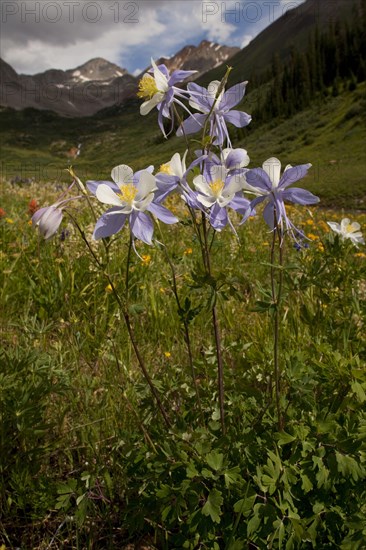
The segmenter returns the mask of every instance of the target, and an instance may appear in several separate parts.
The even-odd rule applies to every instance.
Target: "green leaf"
[[[240,468],[237,466],[227,470],[226,470],[224,474],[225,484],[228,488],[231,484],[237,484],[241,481],[243,480],[243,479],[240,474]]]
[[[280,446],[283,445],[293,442],[296,438],[293,436],[283,431],[275,435],[276,438]]]
[[[313,487],[313,485],[312,483],[306,474],[300,474],[300,475],[302,482],[302,489],[304,490],[305,494],[310,491]]]
[[[223,498],[221,492],[214,488],[210,492],[206,502],[202,509],[202,514],[206,516],[210,516],[213,522],[220,523],[221,507],[223,503]]]
[[[279,550],[282,546],[285,533],[285,527],[283,522],[282,520],[279,526],[278,538],[279,540]]]
[[[195,466],[192,462],[190,462],[187,467],[186,470],[186,474],[189,479],[191,479],[199,476],[199,472],[197,470]]]
[[[346,455],[342,455],[342,454],[336,451],[336,458],[338,467],[338,471],[346,477],[349,478],[350,476],[356,481],[364,476],[364,472],[361,466],[357,463],[355,459],[350,456]]]
[[[252,534],[256,532],[260,524],[261,520],[260,516],[257,514],[250,519],[247,525],[247,536],[250,537],[251,537]]]
[[[357,398],[360,403],[364,403],[366,400],[366,395],[365,391],[363,387],[359,382],[355,381],[351,384],[351,386],[352,390],[355,394]]]
[[[217,471],[221,469],[223,464],[224,455],[215,451],[213,451],[208,454],[207,453],[206,460],[207,464],[214,470]]]

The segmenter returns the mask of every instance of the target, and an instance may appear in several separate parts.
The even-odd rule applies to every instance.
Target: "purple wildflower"
[[[235,232],[227,212],[228,207],[243,215],[245,219],[251,214],[252,210],[250,206],[250,202],[242,196],[242,191],[245,180],[244,175],[230,175],[226,167],[222,165],[212,164],[207,170],[205,175],[201,175],[197,176],[193,179],[193,183],[196,189],[196,194],[192,191],[185,198],[190,206],[201,209],[208,214],[210,223],[213,228],[218,231],[222,229],[229,223],[231,227]]]
[[[32,223],[34,227],[38,227],[40,233],[44,238],[46,240],[50,239],[57,231],[62,221],[63,217],[63,213],[61,208],[58,208],[58,203],[54,204],[54,205],[42,208],[36,211],[32,217]]]
[[[249,124],[251,120],[251,116],[244,112],[231,109],[241,101],[245,93],[246,82],[239,83],[226,91],[222,90],[217,96],[220,85],[220,81],[213,81],[206,89],[194,83],[189,83],[187,89],[191,97],[189,102],[190,106],[204,114],[194,114],[188,117],[182,124],[177,132],[178,136],[194,133],[200,130],[204,127],[207,117],[210,116],[210,135],[216,138],[215,143],[221,146],[226,139],[229,146],[231,145],[226,123],[230,123],[237,127],[243,127]]]
[[[280,178],[281,166],[281,162],[276,158],[271,158],[263,163],[263,167],[249,170],[245,174],[246,183],[244,189],[259,196],[250,202],[252,208],[262,202],[267,202],[263,214],[265,220],[268,226],[272,229],[278,226],[282,228],[284,223],[286,228],[296,240],[296,235],[301,235],[301,232],[292,224],[287,215],[284,202],[286,200],[296,204],[305,205],[315,204],[319,202],[319,198],[308,191],[297,187],[287,188],[292,184],[306,176],[308,171],[312,165],[310,163],[293,167],[288,164]]]
[[[144,212],[148,211],[166,224],[176,223],[178,219],[167,209],[161,205],[154,203],[154,193],[157,189],[155,178],[151,172],[151,168],[134,173],[128,165],[120,165],[112,169],[111,175],[113,182],[103,181],[93,181],[87,182],[87,187],[97,198],[100,202],[113,206],[97,220],[93,235],[93,239],[105,238],[113,235],[121,230],[128,219],[132,236],[148,244],[152,244],[153,226],[153,220]]]
[[[139,83],[138,97],[145,99],[144,103],[140,106],[140,115],[147,115],[154,107],[158,107],[158,122],[161,130],[166,138],[166,135],[163,124],[163,117],[171,119],[171,132],[174,124],[174,119],[172,107],[173,102],[177,103],[185,109],[187,109],[177,97],[185,98],[187,93],[174,85],[182,82],[197,71],[174,70],[170,76],[167,67],[163,64],[157,66],[151,58],[152,68],[150,71],[152,75],[148,73],[144,74]]]

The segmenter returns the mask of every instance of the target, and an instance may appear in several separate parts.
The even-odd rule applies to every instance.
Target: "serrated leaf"
[[[186,474],[189,479],[191,479],[198,476],[199,474],[194,464],[193,463],[189,463],[186,469]]]
[[[225,484],[228,488],[231,484],[236,484],[241,481],[242,481],[242,478],[240,474],[240,468],[237,466],[227,470],[226,470],[224,474]]]
[[[342,454],[336,451],[336,458],[338,467],[338,471],[346,477],[350,476],[356,481],[363,476],[362,467],[357,463],[355,459],[350,456],[346,455],[342,455]]]
[[[208,453],[206,457],[206,461],[209,466],[214,470],[217,471],[221,469],[223,464],[224,455],[215,451],[211,451],[213,452]]]
[[[213,522],[220,523],[221,507],[223,503],[223,498],[221,492],[214,488],[210,492],[206,502],[202,509],[202,514],[206,516],[210,516]]]
[[[300,475],[302,482],[302,488],[306,494],[308,492],[313,488],[313,484],[312,483],[306,474],[300,474]]]

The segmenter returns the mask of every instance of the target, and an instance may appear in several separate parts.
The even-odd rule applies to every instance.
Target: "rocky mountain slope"
[[[53,69],[34,75],[18,75],[6,61],[0,59],[0,105],[20,110],[29,107],[41,110],[51,110],[63,116],[80,117],[92,115],[105,108],[120,104],[136,94],[139,78],[131,75],[124,69],[102,58],[95,58],[80,66],[66,71]],[[165,63],[170,70],[181,69],[197,70],[197,77],[224,62],[240,50],[204,40],[197,46],[186,46],[172,57],[159,59],[157,63]]]

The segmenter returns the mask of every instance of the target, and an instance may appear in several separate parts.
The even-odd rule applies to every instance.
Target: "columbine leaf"
[[[202,509],[202,514],[206,516],[210,516],[213,522],[220,523],[221,507],[223,503],[223,498],[221,492],[216,489],[212,489],[209,494],[208,498],[205,504]]]
[[[207,464],[214,470],[217,471],[221,469],[223,464],[224,455],[215,451],[213,451],[208,454],[207,453],[206,460]]]

